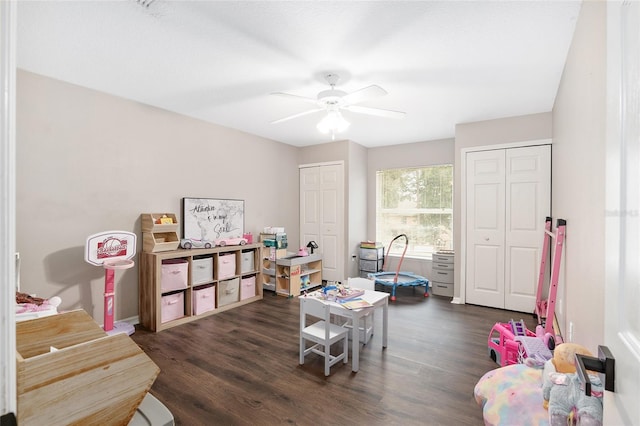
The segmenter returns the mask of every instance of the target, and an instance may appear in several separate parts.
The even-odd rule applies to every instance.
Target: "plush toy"
[[[575,353],[592,356],[589,350],[580,345],[572,343],[562,343],[555,348],[553,358],[545,363],[543,374],[543,392],[544,406],[549,410],[549,422],[551,426],[565,426],[569,424],[576,424],[584,426],[602,426],[602,400],[603,388],[599,377],[595,374],[589,374],[592,386],[592,396],[587,396],[581,386],[579,378],[576,372],[575,359]]]

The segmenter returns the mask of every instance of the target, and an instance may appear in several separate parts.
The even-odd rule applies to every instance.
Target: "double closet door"
[[[307,165],[300,167],[300,246],[305,247],[309,241],[315,241],[319,247],[318,251],[322,254],[322,280],[341,281],[345,279],[344,268],[344,249],[345,245],[344,220],[345,213],[344,200],[344,168],[343,163],[335,164]]]
[[[472,152],[466,153],[466,182],[465,186],[466,216],[466,233],[465,298],[468,303],[523,312],[534,312],[536,292],[544,235],[545,218],[550,215],[551,185],[551,145],[536,146]]]

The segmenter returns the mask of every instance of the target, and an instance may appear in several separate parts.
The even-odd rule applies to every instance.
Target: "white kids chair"
[[[373,335],[374,315],[374,309],[369,309],[370,312],[366,313],[361,319],[361,321],[358,327],[358,334],[363,344],[366,345]],[[348,278],[348,287],[366,290],[375,290],[375,281],[367,278],[358,277]],[[343,326],[351,329],[353,325],[349,322]],[[351,338],[354,338],[353,334]]]
[[[324,357],[324,370],[325,376],[330,376],[330,367],[342,359],[345,364],[348,362],[348,329],[339,326],[330,322],[330,305],[312,297],[299,296],[300,304],[300,344],[299,361],[300,365],[304,364],[305,357],[310,353],[315,353]],[[341,354],[336,356],[331,355],[330,351],[331,345],[341,340],[343,341],[343,350]],[[306,319],[307,315],[322,319],[310,325],[306,326]],[[305,349],[307,340],[315,343],[310,347]]]

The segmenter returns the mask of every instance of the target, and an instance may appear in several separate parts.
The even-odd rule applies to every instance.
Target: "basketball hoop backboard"
[[[89,236],[86,241],[85,248],[85,261],[96,266],[102,266],[106,260],[112,262],[119,259],[126,260],[130,259],[136,254],[136,234],[125,231],[106,231]]]

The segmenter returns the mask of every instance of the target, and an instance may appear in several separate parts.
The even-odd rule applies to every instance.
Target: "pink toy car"
[[[218,239],[214,241],[216,246],[221,246],[223,247],[229,245],[246,245],[248,241],[246,238],[238,237],[236,238],[224,238]]]

